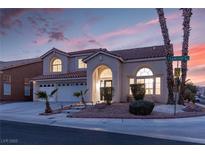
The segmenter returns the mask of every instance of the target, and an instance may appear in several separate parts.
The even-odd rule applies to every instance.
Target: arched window
[[[137,76],[152,76],[153,75],[152,71],[148,68],[144,68],[140,69],[137,73]]]
[[[130,85],[133,84],[137,83],[142,84],[146,85],[145,86],[145,94],[148,95],[153,95],[151,94],[160,95],[161,93],[161,77],[159,76],[154,75],[151,69],[147,68],[141,68],[136,74],[136,76],[134,77],[129,78],[129,83]],[[131,95],[132,93],[131,94],[131,90],[130,88],[129,94]]]
[[[111,69],[107,68],[103,70],[100,74],[100,78],[112,78],[112,73]]]
[[[137,83],[145,84],[145,93],[148,94],[153,94],[154,82],[154,78],[151,76],[153,76],[153,72],[148,68],[143,68],[138,71],[136,77],[137,75]]]
[[[62,72],[62,61],[58,58],[57,58],[53,60],[51,66],[52,64],[51,68],[52,72]]]

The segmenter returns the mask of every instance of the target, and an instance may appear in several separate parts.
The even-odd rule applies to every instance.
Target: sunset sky
[[[141,47],[145,46],[162,45],[163,41],[156,11],[155,9],[0,9],[0,61],[5,61],[39,57],[50,49],[55,47],[66,52],[74,51],[92,48],[107,48],[108,50],[112,50]],[[188,63],[188,78],[198,85],[205,86],[205,9],[193,9],[193,15],[191,19],[190,50],[190,60]],[[165,14],[167,18],[167,21],[171,42],[174,46],[175,54],[179,55],[181,54],[182,34],[183,36],[182,25],[183,20],[182,15],[182,11],[178,9],[165,9]]]

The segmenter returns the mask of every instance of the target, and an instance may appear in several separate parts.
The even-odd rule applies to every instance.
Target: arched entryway
[[[112,76],[112,71],[108,66],[104,65],[102,65],[98,66],[93,72],[92,77],[92,101],[95,103],[100,102],[104,102],[103,89],[103,88],[108,87],[112,87],[113,84],[112,81],[113,74]]]

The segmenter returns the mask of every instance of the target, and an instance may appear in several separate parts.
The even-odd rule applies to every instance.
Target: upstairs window
[[[5,74],[4,76],[3,74],[3,82],[10,83],[11,83],[11,75],[9,75]]]
[[[79,69],[86,68],[87,68],[87,64],[83,62],[82,58],[81,58],[79,59],[78,60],[78,67]]]
[[[55,58],[52,62],[52,67],[51,68],[52,72],[62,72],[62,61],[61,60],[57,58],[56,60]]]

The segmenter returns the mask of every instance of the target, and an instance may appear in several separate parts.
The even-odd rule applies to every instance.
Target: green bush
[[[113,95],[114,88],[112,87],[105,87],[103,88],[104,90],[104,99],[108,105],[111,105],[111,103]]]
[[[145,85],[143,84],[132,84],[130,85],[132,93],[132,94],[134,98],[136,101],[139,100],[143,100],[145,93]]]
[[[185,88],[183,96],[184,100],[192,101],[194,104],[195,100],[195,96],[197,92],[197,87],[191,82],[189,82],[185,84]]]
[[[129,112],[136,115],[150,115],[153,110],[154,106],[154,103],[147,101],[139,100],[135,102],[130,104],[129,107]]]

